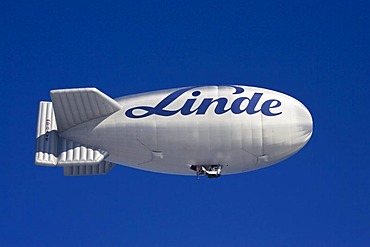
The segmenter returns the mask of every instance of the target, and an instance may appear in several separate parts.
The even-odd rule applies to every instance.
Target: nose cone
[[[297,151],[303,147],[310,139],[312,135],[313,131],[313,122],[312,117],[310,113],[307,108],[302,105],[300,108],[299,106],[296,112],[296,123],[293,123],[293,126],[296,132],[295,134],[296,138],[294,141],[299,147],[298,147]]]
[[[269,157],[261,162],[264,165],[271,165],[287,158],[294,154],[304,147],[311,137],[313,132],[313,122],[311,114],[305,106],[295,99],[290,98],[278,119],[264,117],[263,122],[263,145],[264,157]]]
[[[304,147],[310,139],[312,135],[313,131],[313,122],[311,114],[308,110],[304,105],[297,101],[291,108],[290,115],[284,125],[286,130],[284,131],[286,135],[285,144],[283,148],[285,151],[279,159],[284,159],[294,154]]]

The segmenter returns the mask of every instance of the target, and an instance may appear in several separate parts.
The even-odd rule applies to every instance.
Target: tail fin
[[[57,127],[53,107],[52,103],[43,101],[39,105],[38,121],[37,125],[36,142],[36,147],[35,164],[39,165],[50,166],[56,166],[58,162],[58,141],[59,137],[57,131]]]
[[[111,98],[95,88],[78,88],[76,89],[68,89],[52,90],[50,93],[54,108],[59,132],[62,132],[81,123],[95,119],[100,117],[107,116],[121,109],[121,105]]]
[[[64,166],[64,174],[69,176],[84,175],[106,174],[115,164],[104,160],[109,156],[107,151],[97,148],[80,144],[64,138],[59,137],[59,122],[56,121],[58,115],[54,113],[53,103],[42,101],[39,105],[39,111],[36,138],[36,144],[35,165],[50,166],[54,167],[59,166]],[[102,116],[109,115],[111,111],[117,109],[118,105],[113,106],[102,102],[103,97],[95,96],[95,101],[89,100],[90,104],[84,105],[83,110],[91,109],[88,113],[80,111],[80,118],[77,118],[75,106],[83,101],[76,96],[75,97],[74,105],[64,101],[57,99],[60,109],[64,110],[63,106],[68,104],[73,113],[60,111],[59,119],[63,118],[63,114],[68,119],[62,123],[64,130],[77,124],[78,120],[83,122],[98,117],[98,112]],[[105,108],[100,108],[99,111],[92,111],[92,103],[103,104]],[[106,110],[101,113],[102,109]]]
[[[72,176],[91,175],[107,174],[114,166],[116,164],[114,164],[110,162],[104,161],[94,165],[78,165],[68,166],[64,166],[64,175],[67,176]]]

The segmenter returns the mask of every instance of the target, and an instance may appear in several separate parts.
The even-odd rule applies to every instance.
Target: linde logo
[[[191,87],[189,88],[180,89],[170,94],[161,101],[154,107],[150,106],[139,106],[128,109],[125,113],[126,116],[130,118],[144,118],[152,115],[167,116],[171,116],[179,113],[185,116],[193,114],[200,115],[204,115],[210,106],[215,103],[214,114],[220,115],[230,111],[234,114],[240,114],[245,113],[251,115],[260,112],[266,116],[276,116],[281,114],[281,111],[271,112],[271,109],[281,107],[281,102],[276,99],[270,99],[263,102],[260,109],[256,109],[256,107],[261,98],[263,93],[255,92],[251,98],[245,97],[239,97],[233,101],[230,108],[225,109],[229,99],[224,97],[215,98],[204,98],[197,108],[192,109],[194,104],[198,100],[197,96],[201,95],[201,91],[195,90],[192,94],[193,98],[188,98],[185,102],[182,107],[176,110],[166,110],[165,108],[170,106],[174,102],[182,95],[186,92],[196,88],[197,87]],[[234,94],[243,94],[244,89],[236,86],[232,86],[235,90]],[[241,109],[242,102],[248,101],[247,106]],[[135,113],[136,110],[140,113]]]

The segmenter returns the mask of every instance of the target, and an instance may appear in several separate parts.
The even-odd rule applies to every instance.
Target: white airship
[[[113,99],[94,88],[61,89],[50,92],[52,102],[40,101],[38,119],[35,162],[39,166],[64,167],[64,174],[69,176],[104,174],[117,164],[154,172],[185,175],[205,175],[211,178],[218,177],[222,174],[234,174],[254,170],[274,164],[287,158],[299,151],[310,139],[313,129],[313,122],[310,113],[304,105],[290,96],[270,90],[254,87],[233,85],[231,86],[212,86],[190,87],[150,92]]]

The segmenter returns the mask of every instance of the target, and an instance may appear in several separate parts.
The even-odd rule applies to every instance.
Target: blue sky
[[[2,161],[0,168],[0,242],[5,246],[370,246],[370,170],[369,149],[370,35],[370,5],[368,1],[312,1],[41,1],[0,1],[0,74],[2,118],[0,122],[2,139],[0,146]],[[312,113],[314,121],[314,134],[307,146],[294,156],[275,166],[248,173],[222,177],[216,180],[151,173],[120,166],[113,169],[108,175],[88,177],[63,177],[62,170],[34,166],[34,149],[38,104],[39,100],[49,100],[49,90],[73,87],[96,87],[112,97],[160,89],[194,85],[210,85],[214,84],[239,84],[257,86],[277,90],[293,96],[305,104]]]

